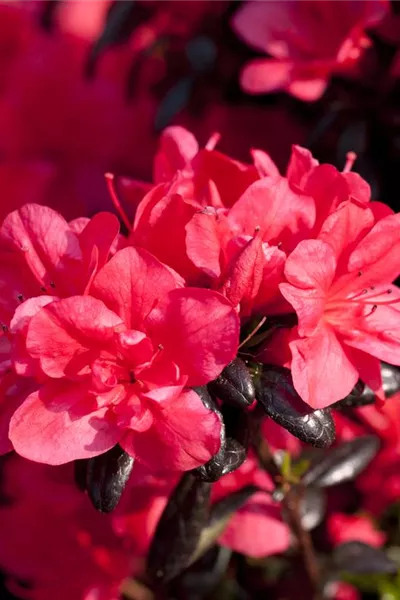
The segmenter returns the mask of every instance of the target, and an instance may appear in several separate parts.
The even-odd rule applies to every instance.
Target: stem
[[[269,447],[265,440],[261,440],[261,444],[256,442],[255,447],[258,458],[262,467],[268,472],[277,488],[283,488],[284,495],[282,499],[282,505],[287,515],[289,525],[296,538],[305,569],[314,592],[313,600],[322,600],[320,572],[317,559],[310,534],[302,525],[301,514],[300,509],[305,487],[300,484],[294,486],[289,483],[291,482],[283,481],[282,476]]]
[[[310,533],[302,526],[300,508],[302,498],[304,492],[304,488],[291,487],[289,491],[281,502],[286,509],[289,524],[296,537],[302,557],[304,565],[306,571],[314,592],[314,600],[322,600],[320,585],[320,572]]]

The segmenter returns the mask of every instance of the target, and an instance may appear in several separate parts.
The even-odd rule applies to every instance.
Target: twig
[[[269,447],[265,441],[260,439],[255,443],[255,448],[260,464],[268,473],[271,477],[276,488],[282,489],[283,493],[282,501],[282,505],[287,515],[288,523],[292,531],[296,538],[303,561],[305,569],[314,592],[314,600],[322,600],[320,572],[310,533],[303,527],[300,510],[304,492],[304,487],[299,484],[295,486],[284,480]]]

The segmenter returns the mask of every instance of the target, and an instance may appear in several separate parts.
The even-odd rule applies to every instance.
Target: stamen
[[[41,286],[40,289],[41,292],[46,293],[47,291],[46,287],[45,286]]]
[[[22,303],[24,300],[24,296],[20,293],[18,294],[17,295],[17,300]]]
[[[367,315],[366,313],[365,318],[369,317],[370,316],[376,311],[378,307],[377,304],[374,304],[371,309],[371,310]]]
[[[262,326],[265,322],[267,318],[268,317],[264,316],[257,325],[250,333],[240,344],[238,347],[239,349],[245,345],[257,332]]]
[[[51,288],[55,289],[56,286],[54,282],[52,280],[49,285],[50,285]]]
[[[351,151],[346,154],[346,162],[344,168],[342,172],[345,173],[350,172],[352,168],[357,157],[356,153],[352,151]]]
[[[221,137],[221,134],[217,132],[214,132],[209,139],[205,146],[205,149],[208,150],[213,150],[218,143]]]
[[[127,228],[130,233],[132,231],[132,227],[130,223],[129,219],[124,210],[118,197],[118,196],[115,184],[115,178],[114,174],[110,173],[105,173],[105,177],[108,190],[112,201],[122,221]]]

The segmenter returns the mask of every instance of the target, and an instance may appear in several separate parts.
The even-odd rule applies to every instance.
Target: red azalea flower
[[[371,546],[380,547],[385,543],[386,535],[375,527],[373,522],[367,516],[359,515],[349,515],[342,513],[333,513],[328,516],[327,525],[329,536],[331,541],[334,546],[351,541],[360,541]]]
[[[61,215],[48,207],[35,204],[28,204],[10,213],[4,220],[0,229],[0,286],[1,290],[0,303],[0,323],[7,328],[16,308],[26,299],[44,294],[60,297],[87,292],[95,274],[106,262],[113,246],[117,241],[119,226],[117,218],[109,213],[99,213],[78,229],[70,226]]]
[[[273,484],[268,474],[259,468],[254,458],[250,456],[242,466],[232,473],[223,477],[214,485],[212,498],[214,502],[247,485],[255,485],[264,490],[256,493],[234,514],[223,534],[219,539],[219,543],[245,555],[255,557],[261,557],[282,552],[288,549],[290,542],[290,533],[287,524],[283,522],[278,505],[271,498],[270,493],[273,489]]]
[[[24,400],[11,419],[10,438],[19,453],[37,461],[57,464],[80,458],[98,455],[120,442],[126,450],[154,469],[186,470],[204,463],[219,447],[219,423],[214,414],[205,409],[199,398],[188,386],[202,385],[215,378],[236,355],[239,329],[238,319],[231,304],[217,292],[200,289],[183,289],[179,276],[145,251],[130,247],[119,251],[96,274],[96,269],[90,270],[89,283],[80,276],[81,246],[102,265],[109,249],[110,232],[101,245],[96,246],[88,231],[96,232],[95,219],[107,227],[107,216],[96,215],[78,237],[60,217],[45,209],[36,212],[33,207],[25,207],[6,219],[2,229],[2,238],[21,254],[35,277],[49,289],[60,290],[67,297],[42,296],[30,298],[18,306],[11,321],[12,361],[15,372],[36,378],[42,385]],[[15,289],[14,279],[8,289]],[[7,290],[7,271],[4,276]],[[194,422],[200,423],[193,431]]]
[[[142,571],[146,548],[150,540],[155,521],[159,515],[159,498],[163,503],[165,494],[164,489],[143,481],[139,473],[134,479],[138,485],[131,484],[124,497],[125,505],[107,518],[93,508],[86,495],[77,489],[74,483],[72,464],[56,468],[31,462],[12,454],[3,464],[2,473],[2,493],[8,501],[0,506],[0,525],[3,533],[0,545],[0,567],[6,575],[6,585],[13,594],[26,600],[117,600],[120,596],[120,588],[123,580]],[[128,505],[131,523],[135,527],[130,531],[119,526]]]
[[[390,215],[375,223],[371,210],[349,202],[342,205],[327,218],[317,240],[303,240],[288,258],[285,265],[285,275],[288,282],[280,285],[281,294],[292,304],[297,314],[299,325],[296,333],[289,343],[292,355],[291,365],[294,384],[301,397],[314,408],[322,408],[347,396],[360,376],[373,390],[379,392],[381,385],[379,359],[395,364],[400,364],[400,329],[399,292],[391,283],[399,273],[398,250],[398,240],[400,229],[400,215]]]
[[[235,32],[255,49],[268,53],[275,58],[255,59],[245,66],[241,76],[241,84],[244,90],[253,94],[284,90],[304,101],[313,101],[318,99],[323,93],[332,74],[350,74],[365,50],[371,43],[364,30],[376,24],[385,16],[389,9],[389,3],[385,0],[359,1],[347,0],[341,3],[339,12],[335,0],[327,0],[317,3],[307,0],[295,1],[291,0],[260,2],[252,0],[243,4],[234,16],[232,23]]]

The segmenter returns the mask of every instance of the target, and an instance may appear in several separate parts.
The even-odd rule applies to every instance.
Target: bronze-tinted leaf
[[[303,485],[312,485],[318,487],[327,487],[350,481],[356,478],[361,471],[367,466],[374,457],[379,448],[379,441],[377,437],[372,435],[366,435],[344,443],[321,454],[313,460],[309,469],[305,474],[302,480]]]
[[[223,476],[235,470],[243,463],[246,458],[247,452],[247,424],[248,420],[246,415],[242,416],[241,422],[239,422],[234,407],[228,407],[231,411],[224,410],[223,416],[216,403],[205,388],[201,388],[201,398],[206,407],[216,413],[221,422],[221,443],[220,450],[205,464],[193,470],[193,474],[200,480],[208,482],[215,482]],[[199,388],[193,388],[198,393]]]
[[[304,492],[300,505],[301,521],[302,527],[306,530],[312,530],[320,524],[324,518],[326,509],[326,497],[324,492],[322,489],[311,487],[307,487]]]
[[[382,383],[383,389],[387,398],[391,397],[395,394],[400,391],[400,370],[398,367],[382,362],[381,365],[381,369]]]
[[[117,505],[128,481],[133,467],[134,459],[128,454],[118,445],[104,454],[88,460],[87,466],[86,487],[90,499],[97,510],[107,513],[111,512]]]
[[[208,385],[209,389],[219,398],[223,401],[237,406],[245,408],[252,404],[255,398],[255,389],[252,377],[245,363],[239,358],[235,358],[230,364],[225,367],[220,376]]]
[[[345,572],[355,574],[368,574],[379,573],[394,574],[398,571],[396,564],[388,558],[383,550],[373,547],[359,541],[352,541],[337,546],[333,552],[332,563],[333,568],[338,572]]]
[[[329,409],[312,410],[300,397],[294,388],[290,370],[283,367],[269,365],[264,367],[257,386],[257,398],[267,414],[272,419],[302,441],[316,447],[324,448],[329,446],[335,441],[335,428],[333,419]]]
[[[349,408],[353,408],[374,403],[376,398],[375,394],[371,388],[359,380],[353,390],[347,397],[333,405],[334,408],[339,410]],[[400,391],[400,370],[398,367],[382,362],[381,366],[382,386],[386,397],[390,398],[396,393]]]
[[[196,550],[201,534],[209,519],[209,503],[211,488],[211,484],[197,479],[191,472],[184,474],[173,492],[157,526],[149,551],[147,569],[153,580],[161,582],[165,582],[174,578],[188,566]]]
[[[369,387],[364,384],[360,379],[353,389],[350,394],[343,399],[333,404],[332,408],[339,410],[350,408],[354,408],[374,403],[375,401],[375,395]]]

